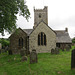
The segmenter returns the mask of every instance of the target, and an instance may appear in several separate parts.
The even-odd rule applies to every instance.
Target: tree
[[[75,36],[72,40],[72,43],[75,43]]]
[[[9,46],[10,42],[9,39],[5,39],[3,38],[1,39],[0,40],[1,45],[2,43],[2,48],[7,47],[5,46]]]
[[[10,34],[15,28],[16,30],[16,24],[17,16],[16,16],[18,13],[24,17],[27,19],[25,20],[28,20],[30,16],[30,13],[28,8],[26,4],[24,3],[27,3],[23,1],[25,0],[0,0],[0,33],[4,34],[4,30],[8,31]]]

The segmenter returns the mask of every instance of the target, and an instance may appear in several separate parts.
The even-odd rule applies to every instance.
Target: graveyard
[[[30,56],[28,55],[26,60],[25,61],[21,61],[21,55],[18,54],[14,55],[8,55],[8,51],[7,53],[1,53],[0,56],[0,75],[75,75],[75,70],[71,70],[71,53],[74,48],[73,46],[72,49],[69,51],[62,51],[61,49],[59,54],[44,53],[39,53],[37,56],[37,63],[32,63],[31,65],[30,60]]]
[[[0,8],[0,75],[75,75],[75,32],[74,25],[75,27],[75,9],[74,11],[75,2],[70,0],[61,0],[63,1],[58,0],[52,1],[54,0],[47,0],[49,1],[43,0],[37,0],[39,1],[33,0],[33,2],[29,0],[10,0],[12,1],[6,0],[1,0],[0,3],[1,3]]]

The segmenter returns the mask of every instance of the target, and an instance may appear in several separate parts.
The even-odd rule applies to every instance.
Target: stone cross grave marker
[[[32,64],[33,63],[37,63],[37,55],[36,50],[32,50],[32,52],[30,54],[30,63]]]

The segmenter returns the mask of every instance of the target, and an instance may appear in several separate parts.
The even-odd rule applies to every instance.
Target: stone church
[[[11,49],[13,53],[19,53],[21,49],[21,48],[25,48],[27,53],[33,51],[31,50],[35,49],[37,53],[50,53],[51,51],[51,49],[55,49],[56,47],[63,48],[64,46],[64,49],[66,45],[70,45],[72,42],[68,32],[68,28],[65,28],[65,30],[58,30],[56,31],[52,29],[48,26],[48,7],[46,6],[42,9],[34,9],[34,24],[33,29],[24,29],[18,28],[15,32],[11,34],[10,39],[10,49]]]

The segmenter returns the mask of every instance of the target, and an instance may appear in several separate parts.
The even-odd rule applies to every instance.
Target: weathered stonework
[[[24,46],[27,50],[26,46],[27,48],[27,35],[24,31],[19,28],[16,32],[15,30],[15,34],[14,32],[10,37],[10,49],[11,49],[13,54],[16,53],[14,54],[20,53],[21,48],[19,46],[19,38],[22,37],[24,42],[23,43],[23,48]]]
[[[60,47],[59,48],[63,50],[67,48],[65,47],[69,46],[71,49],[71,43],[60,43]]]
[[[32,64],[33,63],[37,63],[37,59],[38,61],[36,50],[32,50],[32,52],[30,54],[30,63]]]
[[[50,28],[43,22],[41,22],[34,30],[30,35],[29,40],[29,48],[30,52],[34,49],[35,49],[37,53],[42,53],[51,52],[51,49],[55,49],[56,45],[56,35],[54,31]],[[46,37],[47,45],[45,46],[41,46],[43,45],[39,46],[38,45],[38,34],[41,32],[45,33]]]
[[[62,49],[63,51],[66,47],[66,45],[69,45],[71,48],[71,42],[72,44],[71,38],[69,36],[68,32],[68,28],[64,29],[66,30],[61,30],[53,31],[48,25],[48,7],[46,6],[42,9],[35,9],[34,7],[34,24],[33,29],[23,29],[19,28],[17,32],[16,30],[10,37],[10,48],[12,51],[12,53],[16,53],[14,54],[20,53],[21,48],[25,47],[24,48],[26,49],[26,55],[30,53],[30,51],[31,53],[33,49],[35,49],[37,53],[49,53],[47,52],[51,53],[51,49],[55,49],[56,47],[56,46]],[[24,46],[19,46],[19,40],[20,36],[23,40],[23,45]]]
[[[34,29],[36,27],[38,23],[42,20],[48,25],[48,8],[49,7],[45,6],[44,9],[34,9]]]

